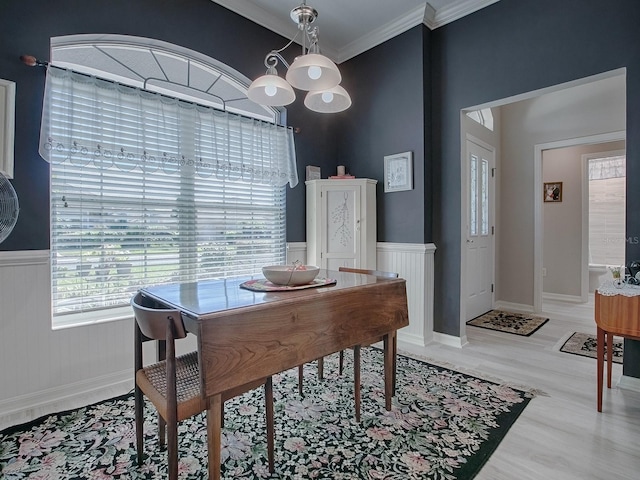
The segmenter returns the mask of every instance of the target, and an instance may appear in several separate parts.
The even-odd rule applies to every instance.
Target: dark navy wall
[[[350,172],[356,176],[377,179],[377,213],[378,241],[385,242],[420,243],[430,241],[431,229],[430,189],[424,186],[431,179],[429,151],[425,152],[425,131],[430,132],[429,101],[430,86],[429,77],[424,75],[424,60],[428,53],[423,44],[430,35],[430,31],[424,26],[418,26],[340,65],[345,78],[344,84],[352,97],[353,106],[340,117],[338,164],[344,164]],[[410,191],[383,193],[384,156],[412,150],[414,156],[413,171],[414,189]]]
[[[264,74],[264,56],[270,49],[283,47],[287,40],[243,18],[208,0],[56,0],[1,0],[0,5],[0,78],[16,82],[15,174],[12,183],[19,197],[21,210],[18,222],[12,233],[0,246],[0,250],[49,249],[49,179],[48,166],[37,153],[45,70],[27,67],[18,60],[21,54],[31,54],[42,60],[49,60],[50,37],[73,34],[94,33],[124,34],[158,39],[198,51],[225,63],[250,78]],[[307,110],[301,105],[304,98],[300,96],[288,110],[288,125],[300,127],[301,132],[296,138],[299,171],[302,176],[300,186],[288,191],[289,215],[287,221],[289,241],[305,241],[304,214],[304,166],[335,157],[334,148],[326,139],[331,118]],[[285,51],[285,58],[293,58],[299,50]]]

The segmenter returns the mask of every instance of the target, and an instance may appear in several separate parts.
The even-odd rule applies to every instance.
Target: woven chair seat
[[[197,352],[192,352],[176,358],[176,384],[178,411],[178,421],[183,420],[206,409],[206,402],[201,396],[200,381]],[[166,360],[147,366],[137,372],[136,379],[141,389],[156,406],[165,419],[167,402],[166,393],[167,389],[166,380]]]

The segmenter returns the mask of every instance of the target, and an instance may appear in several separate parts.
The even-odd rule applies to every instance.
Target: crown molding
[[[459,0],[436,11],[428,1],[398,18],[363,36],[343,47],[337,47],[329,44],[325,41],[322,46],[322,53],[337,63],[342,63],[420,24],[424,24],[432,30],[445,25],[499,1],[500,0]],[[215,3],[250,20],[255,23],[276,33],[288,39],[294,38],[298,31],[296,25],[290,21],[288,17],[277,16],[261,7],[244,0],[211,0]]]
[[[402,16],[363,36],[338,51],[337,63],[341,63],[362,53],[424,22],[425,20],[425,12],[434,10],[427,2],[425,4],[417,7]]]
[[[500,0],[460,0],[450,5],[442,8],[436,11],[434,17],[428,22],[424,23],[432,30],[445,25],[493,4],[498,2]]]

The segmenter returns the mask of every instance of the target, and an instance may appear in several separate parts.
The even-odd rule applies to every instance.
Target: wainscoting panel
[[[433,341],[433,328],[434,256],[436,248],[434,244],[377,243],[377,270],[397,272],[406,282],[410,325],[398,331],[398,342],[404,342],[422,347]]]
[[[132,369],[133,347],[131,319],[52,331],[51,324],[49,251],[22,251],[18,252],[0,252],[0,429],[30,420],[51,412],[72,408],[127,391],[132,387]]]

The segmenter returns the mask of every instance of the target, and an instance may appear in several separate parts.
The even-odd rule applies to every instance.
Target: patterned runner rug
[[[297,368],[274,376],[276,474],[269,475],[266,457],[266,436],[263,389],[258,389],[226,402],[222,442],[223,478],[273,479],[426,479],[469,480],[477,474],[527,405],[534,394],[403,356],[398,356],[397,395],[393,400],[393,411],[387,412],[384,407],[382,351],[366,347],[362,352],[362,422],[355,423],[353,404],[353,374],[350,354],[345,355],[345,373],[338,375],[337,354],[325,358],[325,381],[318,381],[316,363],[305,364],[304,399],[297,394]],[[44,418],[0,432],[0,477],[7,480],[27,478],[50,479],[159,479],[167,476],[166,451],[158,449],[156,419],[152,406],[145,409],[145,452],[149,455],[140,467],[135,462],[134,398],[130,394],[90,406]],[[206,478],[207,460],[205,415],[198,415],[182,422],[179,431],[179,472],[181,480]]]
[[[560,349],[560,351],[577,355],[594,358],[597,358],[597,339],[596,335],[575,332],[567,340]],[[623,340],[616,337],[614,337],[613,346],[613,362],[621,364],[623,363]],[[605,344],[605,352],[607,351],[608,345]]]
[[[499,310],[492,310],[480,316],[466,322],[469,325],[489,329],[525,336],[530,336],[549,320],[548,318],[527,314],[518,313]]]

